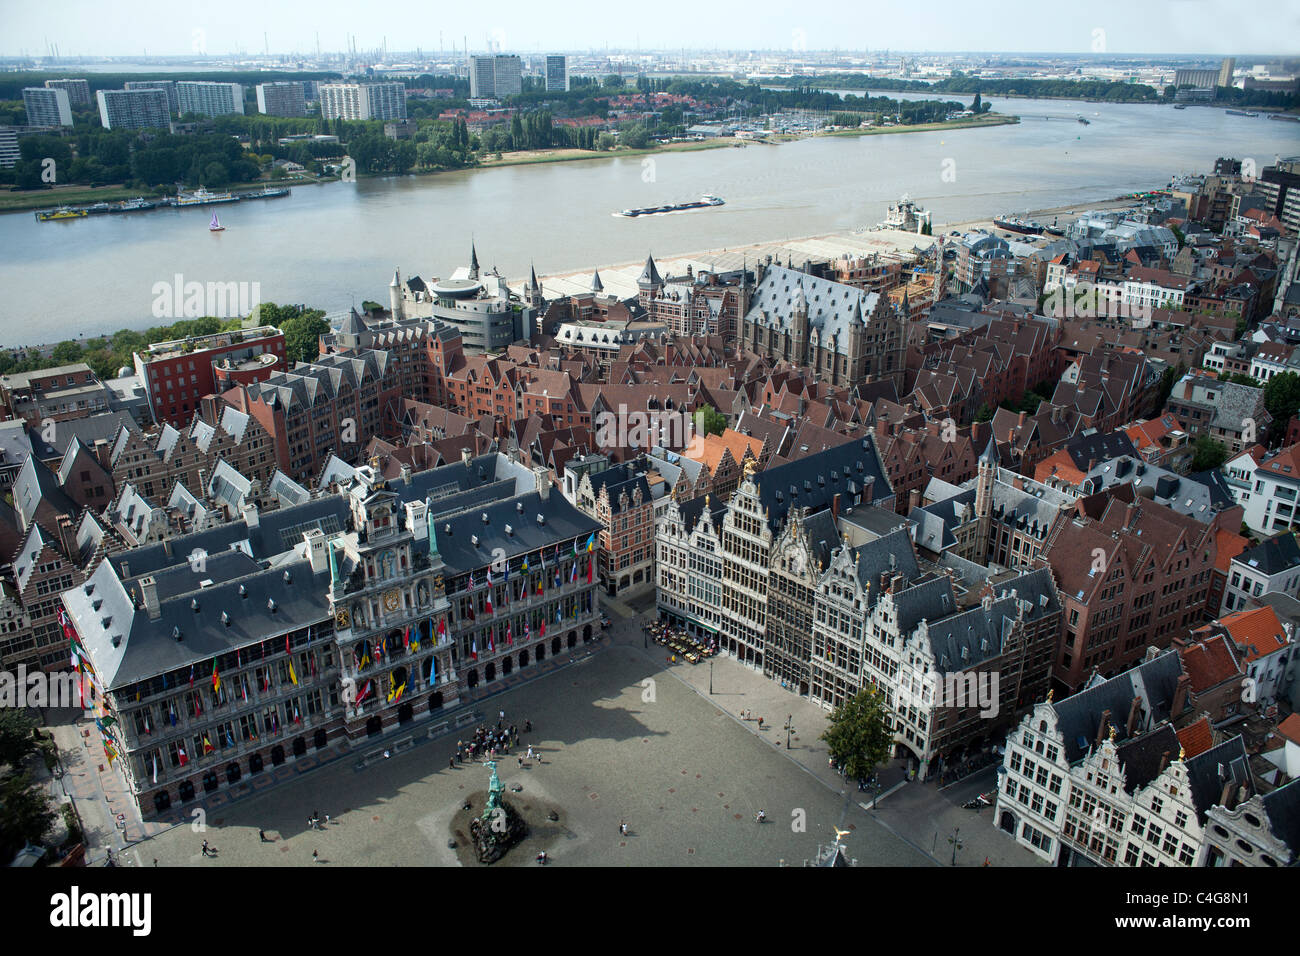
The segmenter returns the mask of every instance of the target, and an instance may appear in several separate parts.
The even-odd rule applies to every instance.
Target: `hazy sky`
[[[153,0],[0,0],[0,56],[43,55],[52,42],[62,55],[183,55],[202,48],[208,53],[263,52],[265,32],[272,53],[314,52],[317,32],[322,50],[344,50],[349,34],[356,36],[358,50],[378,48],[435,51],[468,41],[471,51],[482,51],[495,41],[505,51],[522,53],[613,48],[840,49],[955,51],[1032,51],[1136,53],[1300,54],[1300,0],[1094,0],[1086,4],[1049,0],[922,0],[918,2],[859,0],[828,4],[774,0],[498,0],[488,3],[389,0]]]

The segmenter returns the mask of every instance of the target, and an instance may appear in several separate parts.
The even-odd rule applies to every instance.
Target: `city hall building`
[[[240,521],[123,552],[103,561],[83,584],[63,593],[64,627],[86,683],[108,761],[120,768],[144,817],[186,816],[186,804],[230,791],[246,779],[344,742],[358,743],[456,707],[463,695],[599,635],[593,567],[598,560],[598,523],[552,492],[548,476],[493,453],[388,482],[368,467],[357,467],[341,491],[262,515],[249,507]]]

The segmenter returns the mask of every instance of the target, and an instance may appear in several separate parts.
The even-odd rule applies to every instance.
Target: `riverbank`
[[[94,187],[88,186],[56,186],[51,189],[0,193],[0,214],[58,208],[62,206],[79,206],[105,202],[114,202],[142,197],[148,199],[175,198],[174,190],[141,189],[120,185]],[[315,184],[324,180],[296,178],[291,177],[279,180],[268,180],[228,187],[218,191],[228,191],[235,195],[259,191],[268,187],[276,189]]]
[[[900,133],[957,130],[957,129],[1012,125],[1020,123],[1020,117],[1013,115],[990,113],[980,117],[936,123],[902,126],[874,127],[861,129],[838,130],[816,134],[827,136],[851,136],[882,135]]]
[[[1073,219],[1087,211],[1104,211],[1130,208],[1135,205],[1135,201],[1120,196],[1113,199],[1081,202],[1070,205],[1028,211],[1024,217],[1038,222],[1044,225],[1051,225],[1054,218],[1065,216]],[[944,232],[953,231],[963,232],[986,229],[992,232],[1001,232],[1012,238],[1022,240],[1035,237],[1014,234],[995,226],[992,217],[958,222],[944,223],[935,230]]]

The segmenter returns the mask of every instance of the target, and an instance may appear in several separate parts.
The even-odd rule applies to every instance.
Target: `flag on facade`
[[[557,603],[556,616],[556,622],[561,624],[562,620],[562,616],[560,607]]]
[[[365,684],[357,696],[355,704],[359,706],[369,695],[371,690],[372,684],[371,680],[367,680]]]
[[[588,541],[586,545],[586,551],[589,553],[593,551],[595,547],[594,531],[589,537]]]
[[[471,656],[472,660],[477,660],[477,649],[476,640],[472,641],[471,652]]]
[[[169,701],[169,718],[172,726],[177,726],[177,717],[174,706],[174,703]]]
[[[560,571],[558,563],[555,570],[555,587],[558,588],[562,586],[562,580]]]
[[[221,684],[218,672],[217,664],[214,657],[213,673],[212,674],[213,690],[214,696],[220,692]]]
[[[592,576],[594,559],[588,557],[587,564],[587,583],[590,584],[592,583]]]
[[[486,573],[486,585],[490,588],[493,584],[492,570],[490,565]]]
[[[111,744],[105,743],[104,746],[105,753],[110,766],[117,757],[118,755],[116,750]]]
[[[476,587],[473,573],[471,570],[468,577],[468,583],[467,587],[470,591]]]
[[[178,754],[179,766],[184,767],[188,762],[188,757],[182,745],[178,744],[177,750]]]
[[[440,641],[445,639],[446,631],[445,618],[440,618],[438,624],[438,636]]]
[[[404,647],[407,652],[409,652],[411,647],[411,630],[409,625],[404,628]]]
[[[286,633],[285,638],[285,650],[286,654],[290,654],[291,652],[289,633]]]
[[[152,782],[156,785],[158,778],[158,767],[157,754],[155,750],[152,756]]]
[[[295,701],[293,709],[293,719],[295,723],[301,723],[299,711],[297,703]]]
[[[524,557],[521,568],[522,573],[527,574],[529,570],[529,564],[527,556]]]
[[[577,544],[576,537],[572,543],[572,555],[575,559],[578,554]]]
[[[508,624],[507,626],[506,637],[507,646],[512,646],[513,642],[512,631],[512,626]]]
[[[226,731],[226,736],[227,742],[229,747],[233,748],[235,745],[233,737],[231,731],[228,727]]]
[[[152,734],[152,729],[150,719],[147,711],[143,713],[143,722],[144,732],[147,734]]]
[[[530,630],[530,626],[527,620],[525,620],[524,625],[524,638],[525,642],[529,640],[531,632]]]
[[[544,586],[543,581],[539,576],[537,591],[537,596],[542,596],[544,593]]]
[[[540,628],[539,636],[544,639],[546,630],[546,622],[544,617],[541,621]]]
[[[208,737],[205,733],[202,738],[203,751],[204,755],[211,753],[215,750]]]
[[[432,655],[429,660],[429,665],[430,663],[428,681],[431,687],[435,683],[436,671],[436,659]]]
[[[571,565],[570,583],[574,583],[576,581],[577,573],[577,565],[578,567],[576,557]]]
[[[485,609],[487,614],[492,615],[494,611],[491,599],[490,591],[485,597]]]
[[[298,685],[298,681],[293,664],[292,660],[290,660],[288,668],[289,677],[292,684],[296,686]]]
[[[489,641],[489,651],[495,653],[495,648],[493,631],[491,629],[488,633]]]

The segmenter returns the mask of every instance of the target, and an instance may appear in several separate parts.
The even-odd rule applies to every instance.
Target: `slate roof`
[[[849,330],[852,324],[864,327],[866,320],[876,308],[880,298],[879,294],[806,274],[800,271],[773,265],[766,269],[763,278],[756,287],[744,321],[784,331],[793,331],[792,318],[794,310],[801,305],[807,308],[810,338],[815,330],[824,346],[833,341],[837,352],[847,355]]]
[[[1262,797],[1273,835],[1280,839],[1292,850],[1294,860],[1300,853],[1300,779],[1296,779]]]
[[[1134,697],[1142,698],[1144,715],[1139,731],[1168,719],[1178,679],[1182,673],[1179,656],[1174,653],[1165,653],[1151,660],[1145,661],[1114,677],[1096,684],[1052,705],[1056,715],[1068,762],[1072,764],[1083,758],[1091,749],[1095,741],[1103,712],[1109,709],[1111,725],[1115,727],[1118,739],[1122,739]]]
[[[1300,549],[1293,534],[1288,531],[1265,540],[1257,545],[1242,552],[1235,560],[1269,576],[1285,573],[1300,565]]]
[[[63,600],[101,679],[109,690],[119,690],[138,681],[163,674],[313,624],[328,624],[329,608],[323,597],[331,584],[328,570],[312,575],[310,561],[303,559],[234,577],[200,590],[186,562],[160,575],[159,618],[151,619],[143,607],[137,609],[127,584],[119,579],[112,562],[102,561],[85,585],[63,593]],[[245,555],[209,557],[209,567],[224,567],[229,575],[252,567]],[[223,611],[229,614],[229,627],[212,626],[212,619]],[[130,587],[139,593],[138,579],[130,579]]]
[[[779,528],[791,507],[806,507],[813,511],[828,507],[837,492],[845,496],[844,504],[851,504],[854,497],[862,495],[867,479],[874,479],[870,504],[893,495],[873,438],[869,437],[858,441],[852,441],[811,454],[785,464],[771,467],[753,476],[758,489],[760,505],[764,508],[769,526],[774,532]]]
[[[1198,755],[1185,758],[1193,803],[1196,808],[1199,821],[1204,823],[1207,810],[1220,802],[1225,784],[1231,781],[1234,787],[1244,786],[1253,791],[1253,780],[1242,736],[1236,736]]]
[[[508,560],[579,538],[578,547],[581,552],[586,539],[602,530],[601,524],[579,510],[557,493],[551,493],[543,503],[538,493],[531,493],[436,520],[434,526],[437,549],[448,569],[448,576],[476,571],[493,563],[495,549],[500,549]]]

